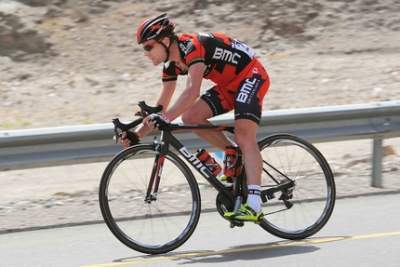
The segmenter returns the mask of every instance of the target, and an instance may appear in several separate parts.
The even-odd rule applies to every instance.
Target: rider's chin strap
[[[166,52],[166,56],[167,54],[165,61],[164,59],[164,63],[168,62],[170,54],[170,51],[169,50],[172,44],[176,39],[174,35],[170,36],[169,35],[170,41],[169,46],[167,46],[162,42],[160,40],[156,40],[157,42],[163,46]]]

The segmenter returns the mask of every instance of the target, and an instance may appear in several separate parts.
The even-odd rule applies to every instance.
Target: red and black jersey
[[[253,60],[255,55],[254,50],[249,47],[244,43],[230,37],[222,33],[200,33],[196,34],[183,34],[178,37],[178,45],[181,56],[185,64],[189,67],[194,64],[202,61],[206,67],[203,77],[210,80],[219,85],[225,85],[240,75]],[[175,62],[168,62],[164,64],[162,79],[164,81],[171,81],[176,80],[178,75],[184,75],[188,73],[175,66]]]

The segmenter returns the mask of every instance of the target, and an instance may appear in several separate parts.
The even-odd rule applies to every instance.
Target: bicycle
[[[156,116],[156,124],[161,133],[159,138],[148,144],[138,144],[121,151],[110,161],[101,178],[99,193],[100,208],[104,219],[111,232],[125,245],[140,252],[148,254],[159,254],[171,251],[182,245],[193,233],[199,220],[201,208],[200,190],[190,166],[206,179],[209,184],[217,190],[216,204],[217,210],[224,219],[229,221],[231,227],[242,227],[244,222],[226,219],[222,213],[237,209],[241,203],[245,203],[247,194],[244,165],[232,184],[223,183],[172,134],[178,130],[211,129],[234,133],[234,128],[229,126],[172,124]],[[266,231],[281,238],[294,240],[303,239],[315,234],[327,223],[333,211],[336,194],[333,174],[324,156],[310,143],[296,136],[288,134],[275,134],[258,141],[263,160],[262,189],[261,196],[265,216],[258,224]],[[116,136],[120,136],[122,131],[127,131],[142,122],[144,116],[128,124],[123,124],[117,119],[113,120]],[[145,115],[159,112],[159,109],[147,106],[144,102],[140,102],[141,114]]]

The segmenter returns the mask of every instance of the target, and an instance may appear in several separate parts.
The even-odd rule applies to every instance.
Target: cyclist
[[[260,120],[263,99],[269,87],[269,78],[265,69],[255,56],[255,52],[247,45],[222,33],[202,33],[192,34],[184,33],[178,36],[175,32],[175,24],[168,19],[167,13],[144,20],[139,26],[136,33],[137,41],[144,49],[144,55],[150,59],[155,66],[163,63],[163,70],[162,75],[163,87],[156,104],[163,106],[162,118],[169,122],[180,116],[185,124],[210,124],[207,119],[234,109],[235,123],[235,143],[231,142],[221,131],[205,130],[197,130],[196,133],[213,145],[229,152],[232,146],[238,144],[242,153],[246,172],[248,187],[248,196],[247,203],[241,206],[236,213],[226,212],[224,216],[232,219],[246,221],[259,221],[262,217],[260,192],[262,160],[256,139],[256,134]],[[136,143],[154,128],[154,122],[148,117],[143,124],[134,130],[134,135],[124,135],[121,142],[125,147]],[[169,104],[176,87],[176,80],[179,75],[187,75],[186,88],[171,107]],[[201,83],[203,78],[208,79],[215,83],[213,87],[200,96]]]

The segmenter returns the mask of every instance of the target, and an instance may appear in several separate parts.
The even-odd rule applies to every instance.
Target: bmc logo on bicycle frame
[[[183,147],[179,149],[179,150],[189,162],[191,162],[193,166],[201,172],[206,178],[210,178],[210,172],[207,168],[196,156],[192,154],[184,147]]]

